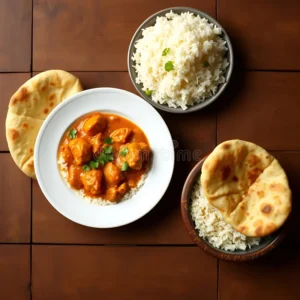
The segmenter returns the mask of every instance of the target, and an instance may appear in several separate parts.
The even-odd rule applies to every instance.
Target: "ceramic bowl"
[[[192,189],[195,183],[199,178],[201,174],[202,166],[206,158],[205,157],[194,167],[187,178],[183,188],[181,199],[181,212],[183,221],[186,229],[190,237],[196,245],[203,249],[207,253],[213,256],[223,260],[232,261],[246,261],[255,259],[264,255],[268,253],[278,245],[283,239],[285,234],[284,227],[270,235],[262,238],[260,244],[244,251],[241,250],[237,251],[227,251],[216,248],[203,238],[199,236],[198,232],[192,219],[190,212],[191,198],[190,198]]]
[[[144,21],[137,30],[134,35],[130,43],[128,53],[127,61],[129,74],[131,78],[132,82],[136,89],[143,98],[149,103],[158,109],[172,113],[187,113],[194,112],[200,110],[209,105],[219,98],[227,86],[231,77],[232,72],[234,63],[233,52],[232,46],[229,37],[222,26],[213,18],[205,13],[196,9],[187,7],[172,7],[160,11],[154,14]],[[142,88],[142,84],[136,84],[136,73],[133,64],[132,57],[135,50],[134,46],[137,40],[142,39],[142,31],[146,28],[155,24],[157,17],[161,16],[165,16],[166,13],[172,11],[178,14],[185,12],[190,12],[203,18],[205,18],[211,23],[216,25],[222,29],[222,37],[226,42],[228,50],[227,53],[227,57],[229,64],[225,73],[225,77],[226,79],[225,83],[219,85],[217,92],[213,96],[209,97],[202,102],[188,108],[189,109],[184,110],[180,108],[172,108],[167,105],[163,105],[152,101],[151,97],[146,95]]]
[[[174,166],[174,149],[170,133],[163,119],[153,107],[139,97],[124,90],[109,88],[99,88],[84,91],[74,95],[59,105],[52,111],[44,122],[40,130],[36,141],[34,158],[35,168],[37,179],[43,193],[54,208],[64,216],[75,222],[86,226],[100,228],[109,228],[121,226],[132,222],[140,218],[150,211],[160,200],[164,194],[170,182]],[[60,141],[64,133],[75,120],[84,115],[94,111],[117,114],[130,120],[139,126],[147,136],[152,152],[152,164],[144,183],[132,197],[117,204],[104,206],[92,204],[68,186],[60,174],[57,162],[57,154]]]

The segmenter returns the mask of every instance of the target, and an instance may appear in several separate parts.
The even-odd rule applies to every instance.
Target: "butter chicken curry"
[[[58,159],[67,165],[68,173],[68,182],[72,188],[79,190],[83,190],[85,195],[91,197],[97,197],[114,202],[119,201],[131,188],[135,188],[144,173],[148,171],[151,151],[149,143],[146,136],[140,128],[129,120],[117,115],[94,112],[78,119],[69,129],[62,138],[58,152]]]

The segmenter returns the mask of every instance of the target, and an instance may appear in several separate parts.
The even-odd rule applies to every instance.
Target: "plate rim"
[[[171,144],[173,140],[171,133],[166,123],[162,117],[157,110],[143,99],[137,95],[125,90],[117,88],[107,87],[99,87],[81,91],[73,95],[64,101],[60,103],[53,109],[44,121],[39,131],[38,135],[36,139],[34,150],[34,161],[36,176],[37,181],[42,192],[45,197],[55,210],[68,219],[76,223],[87,227],[94,228],[115,228],[127,225],[136,221],[140,219],[150,212],[161,200],[165,194],[170,184],[173,175],[175,164],[175,153],[174,148],[172,148],[171,155],[171,169],[168,176],[166,186],[162,190],[157,200],[153,202],[149,209],[144,212],[136,217],[129,221],[124,222],[120,222],[116,225],[100,226],[91,225],[84,222],[80,222],[68,214],[60,210],[55,203],[51,198],[48,193],[41,178],[41,173],[38,162],[39,151],[42,138],[45,130],[49,123],[59,110],[77,98],[86,95],[96,93],[111,92],[127,94],[128,96],[133,97],[143,102],[143,105],[147,106],[150,110],[160,118],[169,136]],[[131,199],[127,199],[127,201]]]

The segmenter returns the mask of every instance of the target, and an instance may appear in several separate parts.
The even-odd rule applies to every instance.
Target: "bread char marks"
[[[203,164],[201,179],[203,190],[209,202],[221,212],[228,223],[244,234],[250,236],[263,236],[270,233],[282,225],[289,213],[291,207],[290,202],[290,192],[284,171],[276,160],[264,149],[254,144],[248,142],[237,140],[233,140],[224,142],[216,147]],[[253,224],[258,220],[262,220],[262,224]],[[277,209],[278,204],[286,209]],[[272,180],[266,182],[266,177]],[[282,174],[282,183],[279,178]],[[276,165],[271,167],[272,163]]]
[[[232,213],[226,220],[229,223],[235,228],[244,234],[250,236],[265,236],[270,234],[282,226],[289,215],[291,210],[291,192],[289,188],[287,178],[283,170],[277,160],[273,160],[270,166],[268,166],[253,185],[249,189],[240,205]],[[245,203],[248,207],[246,216],[242,218],[240,216],[245,212],[241,205]],[[245,226],[247,227],[247,232],[244,227],[242,232],[241,228]]]
[[[65,99],[82,90],[81,84],[77,78],[71,74],[67,72],[59,70],[52,70],[40,73],[30,79],[20,87],[10,99],[8,111],[6,119],[6,136],[10,152],[17,166],[28,176],[35,178],[34,164],[33,161],[34,148],[36,137],[42,124],[52,109]],[[53,81],[53,85],[49,84]]]

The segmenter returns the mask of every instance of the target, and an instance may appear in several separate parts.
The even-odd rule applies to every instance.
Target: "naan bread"
[[[239,231],[248,236],[263,236],[278,229],[283,223],[289,214],[291,203],[291,197],[285,173],[276,160],[264,149],[252,143],[239,140],[231,140],[218,145],[205,161],[202,168],[201,183],[205,194],[209,202],[222,213],[226,221]],[[281,182],[288,191],[283,196],[285,200],[283,209],[286,213],[284,218],[283,214],[269,226],[271,222],[260,223],[253,224],[257,220],[263,219],[256,217],[254,211],[259,205],[258,198],[253,199],[253,192],[250,193],[257,185],[261,178],[265,178],[266,176],[270,177],[269,180],[274,181],[284,177],[286,181]],[[259,191],[264,191],[266,196],[271,194],[261,188]],[[255,230],[260,226],[262,230]],[[275,177],[274,167],[277,173]],[[250,217],[252,217],[250,225]]]
[[[251,186],[246,194],[236,208],[226,220],[229,223],[240,232],[248,236],[264,236],[268,235],[279,228],[286,220],[291,210],[291,190],[290,192],[287,176],[277,160],[275,158],[270,166],[266,168],[264,172],[259,176],[255,183]]]
[[[239,140],[230,140],[218,145],[205,161],[202,168],[201,183],[208,201],[217,208],[227,217],[236,207],[241,200],[241,197],[255,181],[260,174],[270,165],[274,158],[264,149],[252,143]]]
[[[67,72],[59,70],[51,70],[39,74],[35,76],[22,85],[14,95],[10,99],[6,122],[6,136],[10,152],[17,166],[28,176],[35,178],[34,164],[33,157],[35,141],[42,123],[51,111],[61,102],[76,93],[82,91],[82,87],[79,79]]]

